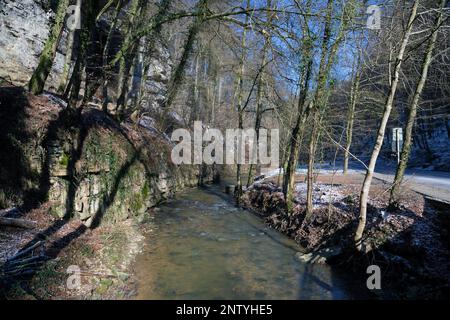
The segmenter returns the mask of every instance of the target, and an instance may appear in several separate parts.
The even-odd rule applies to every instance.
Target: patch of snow
[[[41,94],[50,100],[50,102],[51,102],[64,108],[68,107],[67,106],[67,102],[60,98],[52,94],[47,92],[48,93],[45,93]]]
[[[264,174],[265,178],[267,178],[277,176],[281,174],[283,174],[283,168],[279,168],[272,170],[267,172],[267,173]]]
[[[315,166],[314,171],[315,174],[329,174],[342,175],[343,173],[343,166],[338,164],[334,165],[328,164],[320,164]],[[305,174],[307,173],[308,169],[306,166],[299,166],[296,171],[296,173]],[[360,172],[360,170],[350,169],[349,168],[347,172],[351,174],[354,173]]]
[[[315,184],[313,191],[313,203],[315,207],[318,207],[330,204],[331,203],[338,202],[345,198],[345,197],[342,191],[342,187],[337,185],[323,184]],[[296,200],[301,203],[303,203],[306,201],[307,187],[307,183],[299,183],[295,185],[295,189],[297,193],[296,196]]]

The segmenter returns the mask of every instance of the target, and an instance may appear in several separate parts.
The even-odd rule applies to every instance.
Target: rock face
[[[0,0],[0,77],[7,79],[15,85],[23,86],[27,84],[39,62],[39,58],[52,25],[55,14],[47,3],[52,1],[24,0],[19,1],[7,0]],[[171,75],[172,63],[169,51],[161,40],[156,38],[152,46],[152,55],[147,57],[141,49],[135,63],[133,77],[127,102],[132,103],[137,96],[143,75],[145,63],[149,63],[141,105],[147,111],[157,110],[165,98],[168,83]],[[64,66],[66,54],[66,45],[69,31],[65,29],[61,38],[51,72],[46,83],[46,89],[55,92],[59,85]],[[106,36],[109,30],[109,22],[106,17],[99,22],[99,32]],[[120,31],[116,30],[118,37],[115,41],[114,50],[118,50],[121,40]],[[141,47],[145,47],[144,38]],[[117,88],[111,88],[113,93]]]
[[[150,111],[157,111],[165,99],[166,97],[167,87],[171,76],[172,66],[172,60],[168,49],[160,39],[156,38],[154,43],[151,57],[146,57],[142,49],[139,54],[135,68],[133,83],[133,89],[130,93],[129,97],[133,98],[139,92],[138,85],[142,81],[144,69],[144,65],[149,63],[145,84],[144,83],[145,88],[141,103],[141,107],[145,110]]]
[[[49,200],[52,204],[53,212],[59,216],[67,214],[75,215],[88,224],[99,222],[94,220],[115,221],[142,214],[150,207],[167,198],[180,188],[196,185],[200,179],[197,169],[173,167],[170,163],[169,140],[165,138],[157,139],[150,118],[142,119],[142,124],[136,128],[119,127],[108,120],[107,116],[93,109],[83,114],[82,125],[77,127],[61,127],[59,117],[66,106],[54,96],[47,94],[37,97],[29,95],[18,88],[2,88],[0,119],[2,125],[0,143],[3,151],[0,155],[0,206],[23,203],[26,198],[34,198],[40,201]],[[39,61],[40,55],[51,28],[55,14],[48,0],[0,0],[0,76],[16,86],[26,86]],[[141,105],[146,111],[156,111],[164,100],[172,68],[170,53],[161,39],[156,38],[152,44],[152,56],[146,56],[140,51],[135,66],[128,99],[131,103],[140,91],[145,64],[149,64]],[[46,84],[46,90],[53,91],[58,87],[65,61],[68,32],[64,29],[53,66]],[[108,20],[101,20],[100,32],[108,32]],[[120,31],[116,30],[117,37],[115,46],[120,46]],[[129,135],[140,137],[140,141],[133,141]],[[143,143],[147,144],[145,148],[137,146]],[[141,47],[145,47],[144,38]]]
[[[56,140],[49,142],[55,147],[50,157],[50,178],[49,199],[52,204],[53,212],[60,217],[67,213],[68,205],[73,204],[72,213],[88,226],[101,223],[113,223],[130,218],[142,219],[150,208],[171,197],[175,192],[184,188],[196,186],[200,178],[200,173],[193,167],[175,167],[170,161],[170,146],[166,140],[154,136],[145,129],[126,125],[119,127],[112,123],[99,110],[89,109],[83,115],[83,128],[76,135],[78,147],[81,151],[81,157],[74,163],[74,156],[67,147],[73,145],[74,137],[57,135]],[[77,183],[73,185],[74,175]]]
[[[80,219],[88,226],[113,223],[131,218],[141,220],[147,215],[148,209],[169,198],[176,192],[186,187],[196,186],[201,181],[212,181],[212,176],[204,167],[200,173],[198,166],[177,166],[172,163],[170,157],[172,144],[166,138],[156,135],[146,128],[132,124],[120,125],[99,110],[86,107],[80,118],[72,119],[64,112],[66,108],[45,96],[33,96],[16,87],[1,87],[0,106],[8,105],[12,108],[0,108],[0,148],[7,152],[0,154],[0,197],[5,203],[0,205],[4,207],[23,203],[33,199],[29,204],[35,205],[49,200],[52,214],[59,217],[68,216]],[[21,113],[10,113],[14,110],[22,110]]]
[[[13,1],[11,0],[0,0],[0,66],[0,77],[3,77],[17,85],[25,85],[31,77],[32,73],[37,65],[51,26],[51,23],[55,13],[50,10],[46,11],[40,1],[30,0]],[[64,64],[64,55],[58,52],[53,65],[53,69],[49,77],[47,84],[48,87],[56,87]]]

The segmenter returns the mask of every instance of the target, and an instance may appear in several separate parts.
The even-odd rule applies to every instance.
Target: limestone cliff
[[[167,199],[176,191],[188,186],[196,186],[200,180],[207,180],[212,177],[205,172],[200,173],[198,166],[175,166],[170,159],[172,143],[165,136],[161,136],[139,125],[128,123],[120,125],[99,110],[86,107],[80,115],[69,111],[61,101],[50,95],[34,96],[17,87],[11,86],[0,87],[2,93],[0,97],[0,147],[3,151],[0,155],[0,205],[4,207],[14,205],[22,205],[26,207],[35,207],[48,200],[53,214],[62,217],[77,217],[90,226],[105,222],[112,223],[134,217],[142,218],[150,208]]]
[[[50,1],[28,0],[15,1],[9,0],[0,0],[0,77],[5,79],[18,86],[26,86],[38,64],[39,58],[52,25],[55,13],[50,5]],[[145,67],[148,63],[147,73],[141,106],[146,110],[156,110],[164,100],[172,69],[172,60],[168,49],[160,38],[155,38],[153,45],[152,56],[144,56],[141,52],[135,62],[133,77],[130,82],[131,86],[128,98],[131,103],[139,91],[138,86],[142,79]],[[60,41],[52,70],[46,83],[46,89],[53,92],[58,88],[63,71],[67,52],[68,30],[65,28]],[[105,15],[98,23],[100,33],[105,37],[109,30],[109,16]],[[115,30],[114,42],[112,48],[112,53],[116,52],[119,48],[123,38],[119,30]],[[113,92],[115,82],[111,81],[110,85]],[[145,46],[145,39],[142,40],[141,49]],[[72,58],[76,57],[73,53]]]
[[[29,80],[34,70],[38,63],[40,55],[49,32],[54,12],[49,8],[45,8],[41,1],[29,0],[14,1],[8,0],[0,0],[0,76],[12,82],[17,85],[25,85]],[[58,52],[55,59],[52,71],[48,80],[48,85],[57,87],[59,76],[62,72],[64,61],[64,55]]]
[[[69,215],[79,217],[88,225],[104,221],[115,221],[142,214],[150,207],[167,198],[175,191],[187,185],[192,186],[198,183],[198,168],[183,168],[170,165],[170,143],[165,136],[159,136],[152,126],[153,119],[147,116],[142,118],[138,125],[127,124],[119,125],[99,110],[85,107],[80,119],[67,112],[65,103],[49,93],[39,96],[29,95],[18,86],[26,86],[36,66],[53,22],[55,13],[51,1],[25,0],[20,1],[0,0],[0,83],[1,88],[0,105],[1,136],[0,141],[0,206],[20,205],[33,206],[48,200],[54,213],[59,216]],[[170,53],[160,39],[155,39],[153,54],[147,57],[139,53],[130,84],[129,100],[136,95],[146,69],[144,94],[141,103],[144,110],[156,110],[164,99],[172,68]],[[54,92],[59,84],[66,57],[68,33],[66,28],[61,37],[53,67],[46,85],[47,91]],[[99,32],[108,33],[110,21],[107,13],[99,22]],[[115,30],[116,37],[113,51],[118,49],[122,38],[119,30]]]

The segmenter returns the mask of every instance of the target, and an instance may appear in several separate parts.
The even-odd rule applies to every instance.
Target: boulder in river
[[[336,246],[332,247],[324,248],[316,252],[312,252],[308,253],[297,252],[295,255],[296,259],[300,261],[305,263],[320,264],[326,264],[329,259],[338,255],[342,253],[342,249],[339,247]]]

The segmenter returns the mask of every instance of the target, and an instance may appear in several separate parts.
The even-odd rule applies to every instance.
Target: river
[[[349,274],[338,272],[327,265],[305,264],[298,261],[295,257],[295,253],[302,250],[294,241],[267,227],[260,218],[235,206],[229,197],[222,192],[222,186],[217,185],[188,190],[178,195],[175,199],[160,207],[152,217],[144,251],[137,257],[134,267],[138,287],[136,299],[348,299],[361,298],[361,283],[356,283]]]

